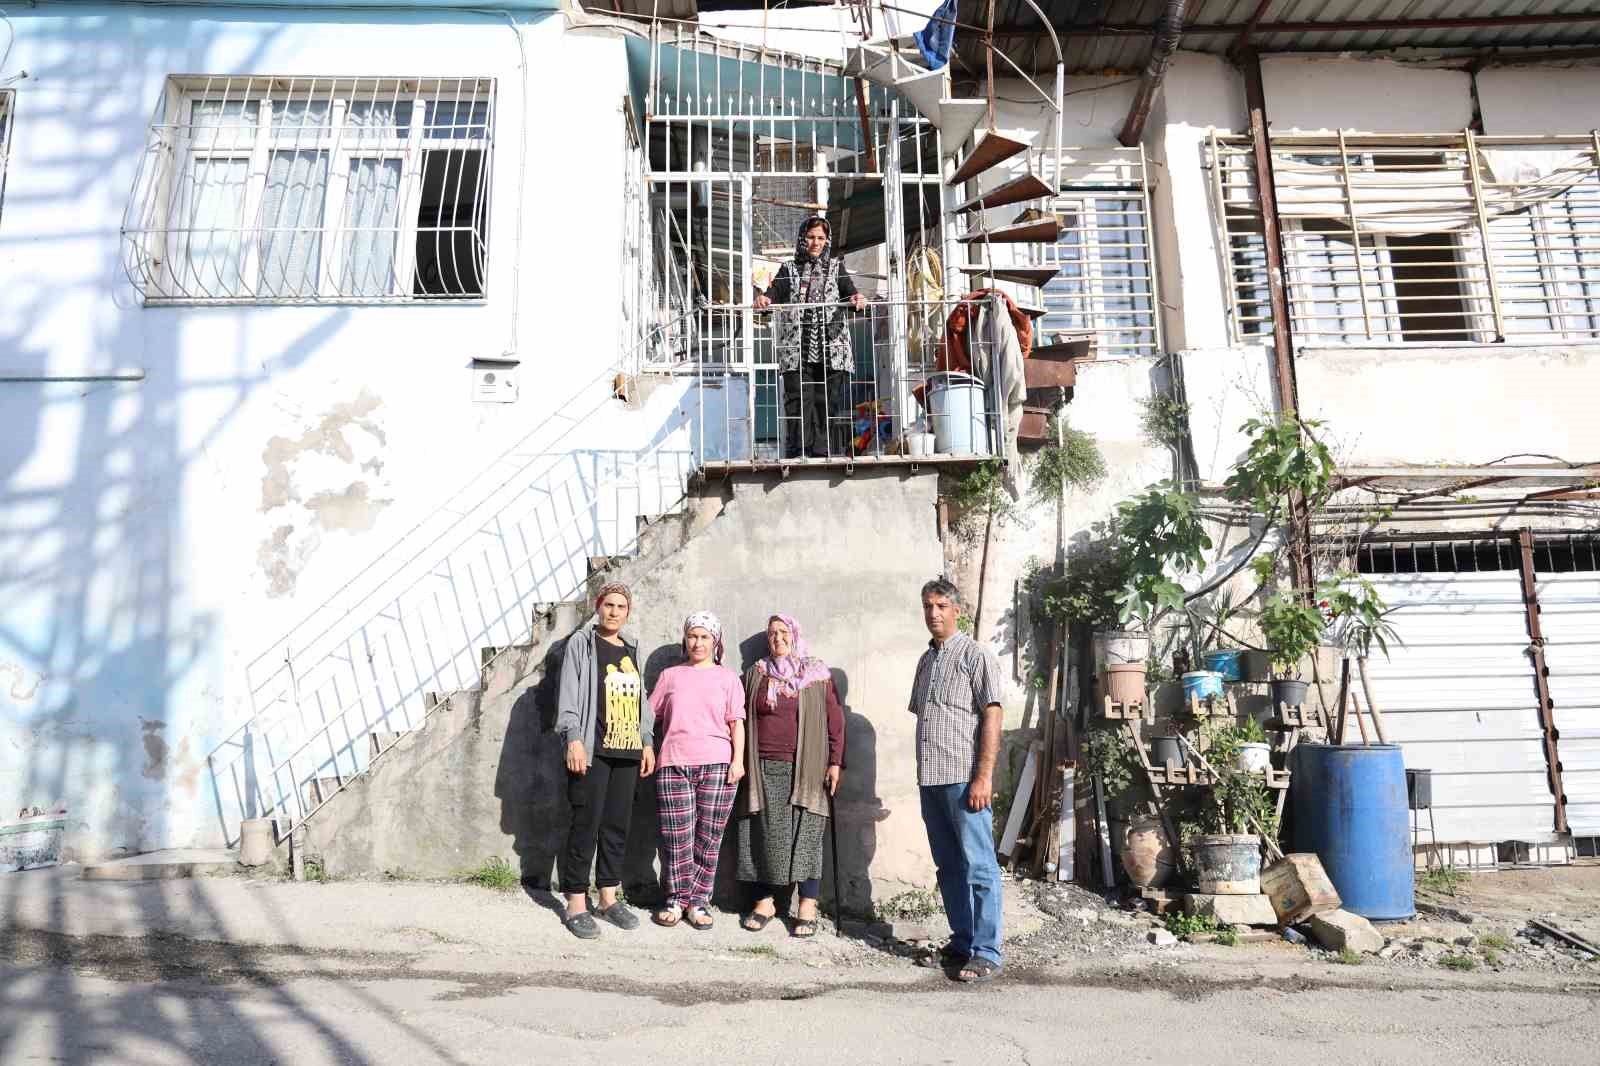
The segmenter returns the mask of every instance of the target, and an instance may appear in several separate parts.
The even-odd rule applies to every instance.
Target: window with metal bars
[[[1043,331],[1092,332],[1097,336],[1097,350],[1105,359],[1156,355],[1158,343],[1152,275],[1153,268],[1146,205],[1140,189],[1129,192],[1091,192],[1063,195],[1053,205],[1064,226],[1055,245],[1045,249],[1045,262],[1058,266],[1058,273],[1044,285]]]
[[[1363,574],[1427,573],[1460,573],[1519,570],[1520,566],[1520,548],[1514,535],[1492,538],[1456,540],[1447,538],[1417,541],[1365,541],[1355,552],[1356,569]],[[1590,534],[1547,533],[1534,535],[1533,560],[1535,571],[1544,573],[1589,572],[1600,570],[1600,537]]]
[[[4,220],[5,192],[8,157],[11,144],[15,95],[14,90],[0,90],[0,220]]]
[[[488,79],[372,79],[173,77],[155,113],[122,228],[127,276],[148,302],[392,302],[475,299],[485,296],[488,197],[495,89]]]
[[[1501,341],[1580,341],[1600,339],[1600,143],[1593,135],[1546,137],[1535,144],[1466,134],[1451,136],[1285,136],[1272,138],[1274,185],[1279,207],[1291,332],[1306,345],[1489,343]],[[1248,139],[1213,135],[1209,159],[1235,340],[1269,335],[1272,327],[1259,201]]]

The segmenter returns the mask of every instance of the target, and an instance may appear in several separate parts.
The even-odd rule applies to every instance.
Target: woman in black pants
[[[565,925],[577,937],[590,940],[601,934],[588,900],[591,865],[599,892],[599,916],[620,929],[635,929],[640,921],[618,897],[636,784],[654,772],[653,712],[642,682],[637,646],[620,633],[631,612],[631,594],[626,585],[613,581],[603,586],[596,597],[596,621],[570,637],[565,651],[559,690],[556,730],[564,742],[572,821],[559,862],[560,889],[566,898]]]

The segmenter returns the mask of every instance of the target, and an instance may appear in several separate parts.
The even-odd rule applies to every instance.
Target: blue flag
[[[912,36],[930,69],[937,69],[947,64],[953,45],[957,5],[957,0],[943,0],[925,28]]]

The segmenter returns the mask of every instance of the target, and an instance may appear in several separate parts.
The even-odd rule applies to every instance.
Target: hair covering
[[[596,610],[607,596],[613,594],[620,594],[627,602],[631,612],[632,603],[631,590],[624,582],[612,580],[607,582],[600,586],[594,597]]]
[[[691,614],[684,620],[683,633],[685,642],[691,628],[702,628],[709,632],[713,639],[713,662],[721,664],[724,650],[721,622],[711,611],[700,611]]]
[[[810,655],[808,645],[802,636],[799,622],[791,615],[776,613],[769,618],[769,628],[772,622],[779,622],[788,629],[791,637],[790,654],[779,658],[770,654],[759,661],[756,668],[768,679],[768,699],[774,699],[777,694],[792,696],[810,684],[831,679],[831,675],[824,661]]]

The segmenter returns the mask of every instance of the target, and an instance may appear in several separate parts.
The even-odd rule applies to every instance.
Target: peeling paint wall
[[[253,711],[244,667],[392,546],[454,492],[614,361],[618,321],[626,72],[620,39],[566,34],[561,19],[518,15],[527,62],[505,17],[490,12],[304,11],[42,4],[9,13],[17,34],[4,73],[30,72],[17,88],[0,256],[0,366],[25,372],[85,373],[132,365],[146,372],[142,383],[0,384],[0,782],[0,810],[67,803],[78,854],[220,842],[219,802],[205,768],[207,754]],[[474,75],[495,78],[497,129],[489,215],[488,300],[420,305],[141,307],[122,274],[119,227],[164,79],[175,73],[376,76]],[[522,399],[509,405],[472,403],[471,358],[510,351],[524,360]],[[528,157],[521,158],[518,131],[528,113]],[[510,294],[515,287],[523,310],[513,324]]]

